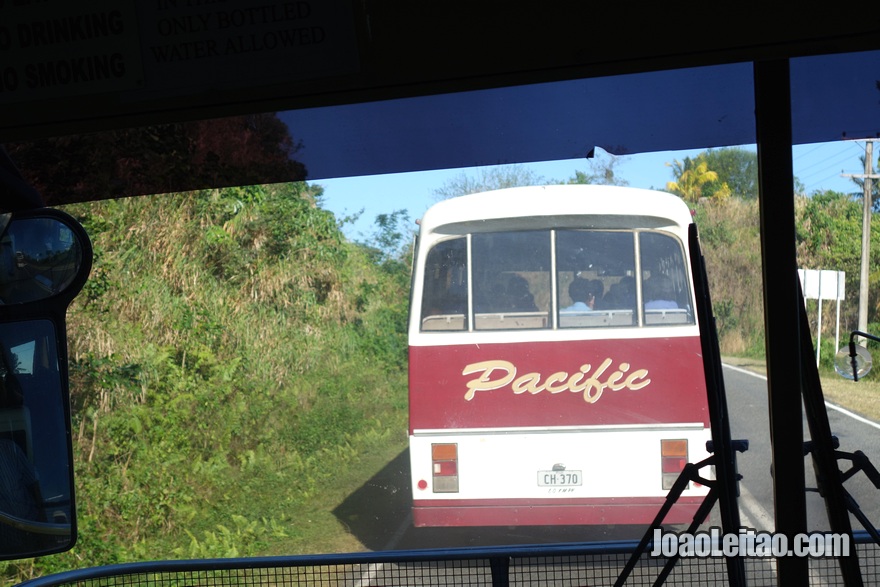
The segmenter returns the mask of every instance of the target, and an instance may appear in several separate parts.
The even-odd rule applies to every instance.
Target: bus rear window
[[[645,326],[657,326],[671,324],[694,324],[688,273],[684,260],[681,244],[678,240],[662,233],[644,232],[640,234],[639,243],[643,298],[644,322]]]
[[[477,233],[440,242],[429,251],[425,261],[421,313],[421,331],[466,331],[627,327],[693,324],[690,289],[682,244],[676,237],[660,232],[631,230],[560,230],[514,231]]]
[[[525,329],[550,327],[551,276],[550,231],[506,232],[473,234],[472,239],[474,330]]]
[[[425,264],[421,322],[422,330],[457,331],[467,330],[468,281],[466,238],[462,237],[451,240],[440,242],[429,251]]]
[[[632,231],[565,230],[557,233],[557,283],[559,314],[559,328],[629,326],[638,324],[635,250],[636,240]]]
[[[652,326],[694,323],[691,307],[691,296],[682,247],[677,238],[658,232],[634,231],[562,230],[557,233],[557,284],[560,328],[588,328],[630,326]]]

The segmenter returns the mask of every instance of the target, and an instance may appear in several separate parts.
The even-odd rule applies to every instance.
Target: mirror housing
[[[89,272],[81,270],[86,262],[82,242],[89,242],[83,231],[80,235],[74,227],[79,226],[73,218],[62,219],[55,211],[44,210],[21,213],[6,213],[0,219],[0,304],[11,305],[45,301],[57,296],[65,298],[64,309],[81,288]]]
[[[92,251],[88,237],[78,222],[68,214],[52,209],[34,209],[0,214],[0,560],[34,557],[69,550],[76,542],[76,520],[68,375],[66,316],[68,306],[82,288],[91,269]]]
[[[835,356],[834,363],[835,371],[841,376],[847,379],[855,381],[865,377],[872,370],[872,357],[870,352],[863,346],[856,344],[855,337],[858,336],[880,342],[880,337],[861,331],[856,330],[851,332],[849,344],[840,348]]]

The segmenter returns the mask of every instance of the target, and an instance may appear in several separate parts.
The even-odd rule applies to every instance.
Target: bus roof
[[[691,213],[682,199],[669,193],[645,189],[615,186],[572,184],[516,187],[461,196],[438,202],[426,212],[420,222],[422,234],[462,234],[468,232],[479,232],[484,225],[486,230],[511,230],[537,228],[543,225],[561,228],[657,228],[674,225],[685,227],[692,222]]]

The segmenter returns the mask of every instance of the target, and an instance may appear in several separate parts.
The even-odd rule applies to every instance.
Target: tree
[[[718,177],[715,181],[707,182],[703,189],[703,196],[712,197],[725,183],[728,187],[731,194],[744,199],[757,199],[758,191],[757,154],[752,151],[737,147],[718,149],[710,149],[700,154],[699,158],[708,164],[708,168],[717,173]]]
[[[470,176],[464,172],[446,181],[441,187],[434,190],[435,199],[439,201],[459,196],[486,191],[515,187],[542,184],[546,181],[544,177],[537,174],[532,170],[522,165],[506,165],[480,169],[476,177]]]
[[[615,166],[625,160],[608,154],[607,162],[604,158],[596,157],[590,158],[588,162],[589,167],[589,171],[575,171],[575,175],[570,178],[566,183],[571,184],[585,184],[604,185],[627,186],[629,182],[615,174]]]
[[[764,321],[761,284],[760,230],[758,202],[734,197],[722,202],[713,198],[707,198],[694,210],[712,298],[713,312],[722,353],[735,354],[761,355],[764,351]]]
[[[846,272],[846,285],[847,299],[842,305],[842,323],[856,326],[861,256],[862,205],[847,194],[827,190],[796,200],[797,230],[797,252],[799,265],[804,268],[837,270]],[[872,239],[869,259],[870,293],[868,323],[876,322],[880,313],[880,299],[877,288],[880,272],[877,261],[880,257],[880,243]],[[880,218],[871,218],[871,232],[879,230]]]
[[[155,194],[198,189],[302,181],[307,175],[305,165],[295,159],[302,145],[291,136],[289,128],[274,112],[217,119],[171,123],[157,126],[121,129],[104,133],[45,138],[23,143],[6,144],[7,151],[27,181],[40,192],[46,205],[54,206],[70,202],[147,194]],[[75,158],[59,158],[59,153],[75,154]]]
[[[403,208],[390,213],[383,213],[376,216],[374,232],[363,245],[371,258],[379,265],[388,269],[395,263],[405,267],[413,244],[414,230],[408,212]]]
[[[686,157],[683,162],[676,160],[671,164],[675,181],[667,182],[667,190],[680,196],[688,203],[694,204],[704,197],[704,188],[707,184],[719,181],[718,173],[709,169],[708,162],[704,157],[703,153],[693,159]],[[713,200],[722,201],[730,196],[730,188],[723,182],[711,195]]]

